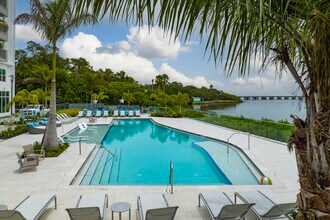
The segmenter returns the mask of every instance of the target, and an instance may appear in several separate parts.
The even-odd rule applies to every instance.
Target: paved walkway
[[[69,219],[65,209],[76,205],[79,195],[99,192],[108,193],[110,206],[113,202],[126,201],[132,203],[132,219],[138,219],[136,209],[136,199],[139,195],[164,193],[170,206],[179,206],[175,220],[211,219],[205,207],[198,208],[198,193],[206,191],[225,191],[233,199],[235,191],[258,189],[264,192],[276,202],[292,202],[296,200],[296,195],[299,190],[298,177],[294,152],[290,153],[284,144],[273,142],[253,136],[250,139],[250,149],[248,149],[247,134],[234,134],[229,142],[240,147],[261,170],[265,175],[272,178],[273,185],[269,186],[262,185],[248,186],[175,186],[175,194],[166,193],[170,186],[84,186],[70,185],[70,183],[94,146],[86,143],[82,147],[82,154],[79,155],[78,144],[73,144],[57,158],[47,158],[41,162],[36,171],[27,171],[17,174],[18,165],[15,153],[22,152],[22,146],[42,139],[42,135],[21,134],[22,135],[0,142],[0,203],[8,205],[9,209],[13,208],[27,196],[37,194],[56,194],[58,198],[58,210],[49,210],[44,217],[52,220]],[[156,123],[208,137],[226,141],[235,131],[190,119],[152,118]],[[83,121],[88,122],[87,118],[58,128],[58,134],[71,130]],[[109,124],[113,118],[99,118],[97,123]],[[123,213],[123,219],[128,219],[128,213]],[[108,208],[106,219],[110,219],[110,212]],[[249,214],[247,219],[255,219],[253,215]]]

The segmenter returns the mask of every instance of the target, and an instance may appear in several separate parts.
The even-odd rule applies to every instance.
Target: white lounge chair
[[[159,195],[147,195],[139,196],[137,200],[139,215],[140,213],[140,220],[151,220],[155,219],[170,220],[174,219],[174,217],[178,208],[178,206],[169,207],[165,197],[161,194],[157,194]]]
[[[120,113],[120,117],[125,117],[125,110],[121,110]]]
[[[68,119],[69,117],[68,116],[63,114],[63,113],[58,114],[64,119]]]
[[[66,211],[67,211],[69,215],[71,220],[77,220],[86,219],[93,220],[106,219],[106,209],[108,206],[108,198],[107,194],[90,194],[88,195],[81,195],[78,200],[78,202],[76,206],[76,208],[67,208]]]
[[[92,113],[92,111],[87,111],[86,116],[87,117],[91,117]]]
[[[134,116],[133,111],[134,110],[129,110],[129,114],[128,115],[129,117],[133,117]]]
[[[140,117],[141,113],[140,115],[140,110],[136,110],[135,115],[135,116]]]
[[[79,111],[77,116],[79,117],[83,117],[83,111]]]
[[[109,113],[106,109],[103,113],[103,117],[108,117],[109,115]]]
[[[118,110],[114,110],[113,116],[116,117],[120,116],[119,115],[119,114]]]
[[[267,218],[268,219],[273,218],[277,218],[283,216],[287,217],[291,219],[290,214],[296,209],[297,205],[294,201],[294,203],[287,203],[277,204],[275,203],[269,198],[266,195],[259,191],[244,191],[240,192],[236,192],[235,195],[235,202],[238,196],[244,203],[255,203],[255,205],[251,208],[256,215],[261,219]]]
[[[101,115],[101,111],[98,110],[95,115],[95,117],[100,117]]]
[[[224,193],[222,192],[205,192],[199,194],[199,208],[202,200],[205,205],[213,220],[218,219],[238,219],[244,218],[244,216],[250,209],[253,204],[233,204],[232,200]]]
[[[0,219],[24,220],[35,220],[40,218],[44,213],[52,201],[56,202],[55,203],[55,209],[57,209],[57,203],[56,196],[54,195],[31,195],[33,196],[29,196],[25,199],[17,206],[12,210],[0,210]]]

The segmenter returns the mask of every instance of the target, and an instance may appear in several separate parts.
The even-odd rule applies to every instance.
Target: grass
[[[250,119],[242,117],[236,117],[224,115],[216,116],[217,115],[213,115],[209,116],[202,117],[197,119],[202,121],[214,124],[233,129],[246,132],[260,136],[284,142],[287,142],[292,133],[295,129],[295,126],[291,124],[284,121],[286,123],[278,123],[269,119],[258,120]]]

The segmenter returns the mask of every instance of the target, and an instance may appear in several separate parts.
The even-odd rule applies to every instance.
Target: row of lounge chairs
[[[79,118],[75,117],[70,117],[65,113],[59,113],[61,114],[57,114],[57,121],[64,123],[64,124],[71,123],[77,120]]]
[[[116,117],[120,116],[121,117],[129,116],[130,117],[135,117],[133,116],[140,117],[141,115],[140,110],[133,109],[133,110],[126,109],[122,110],[118,109],[116,110],[114,110],[113,116]]]
[[[132,117],[134,116],[139,117],[141,116],[141,114],[140,110],[136,109],[130,109],[132,110],[126,109],[122,110],[118,109],[116,110],[114,110],[113,115],[114,117],[118,117],[119,116],[123,117],[127,116]],[[78,117],[93,117],[91,116],[98,117],[108,117],[109,115],[109,111],[105,110],[102,111],[98,110],[95,113],[89,110],[88,111],[84,110],[86,111],[79,111],[78,113]]]
[[[86,111],[79,111],[78,113],[78,117],[92,117],[92,115],[95,117],[108,117],[109,115],[109,111],[105,110],[101,111],[99,110],[95,111],[95,113],[89,110],[84,110]]]
[[[296,209],[296,203],[276,204],[265,195],[259,191],[248,191],[244,192],[235,192],[235,203],[236,203],[236,197],[240,198],[245,204],[235,204],[232,201],[224,192],[207,192],[199,194],[199,208],[202,200],[213,219],[243,219],[246,213],[251,210],[261,219],[285,216],[290,218],[290,214]],[[179,207],[177,206],[169,206],[167,201],[164,195],[148,195],[138,196],[137,201],[137,207],[139,214],[140,220],[173,220]],[[96,220],[105,219],[106,215],[106,209],[108,206],[108,198],[107,194],[91,194],[87,195],[81,195],[78,200],[77,204],[75,208],[66,208],[71,220],[78,220],[83,219]],[[6,210],[0,211],[0,219],[38,219],[48,207],[52,201],[55,201],[55,210],[57,207],[56,195],[44,195],[42,196],[29,196],[15,208],[12,210]]]

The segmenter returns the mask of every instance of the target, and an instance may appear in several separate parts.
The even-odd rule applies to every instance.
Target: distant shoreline
[[[224,104],[231,103],[239,103],[242,101],[238,100],[217,100],[213,101],[205,101],[197,102],[193,102],[192,105],[206,105],[216,103]]]

